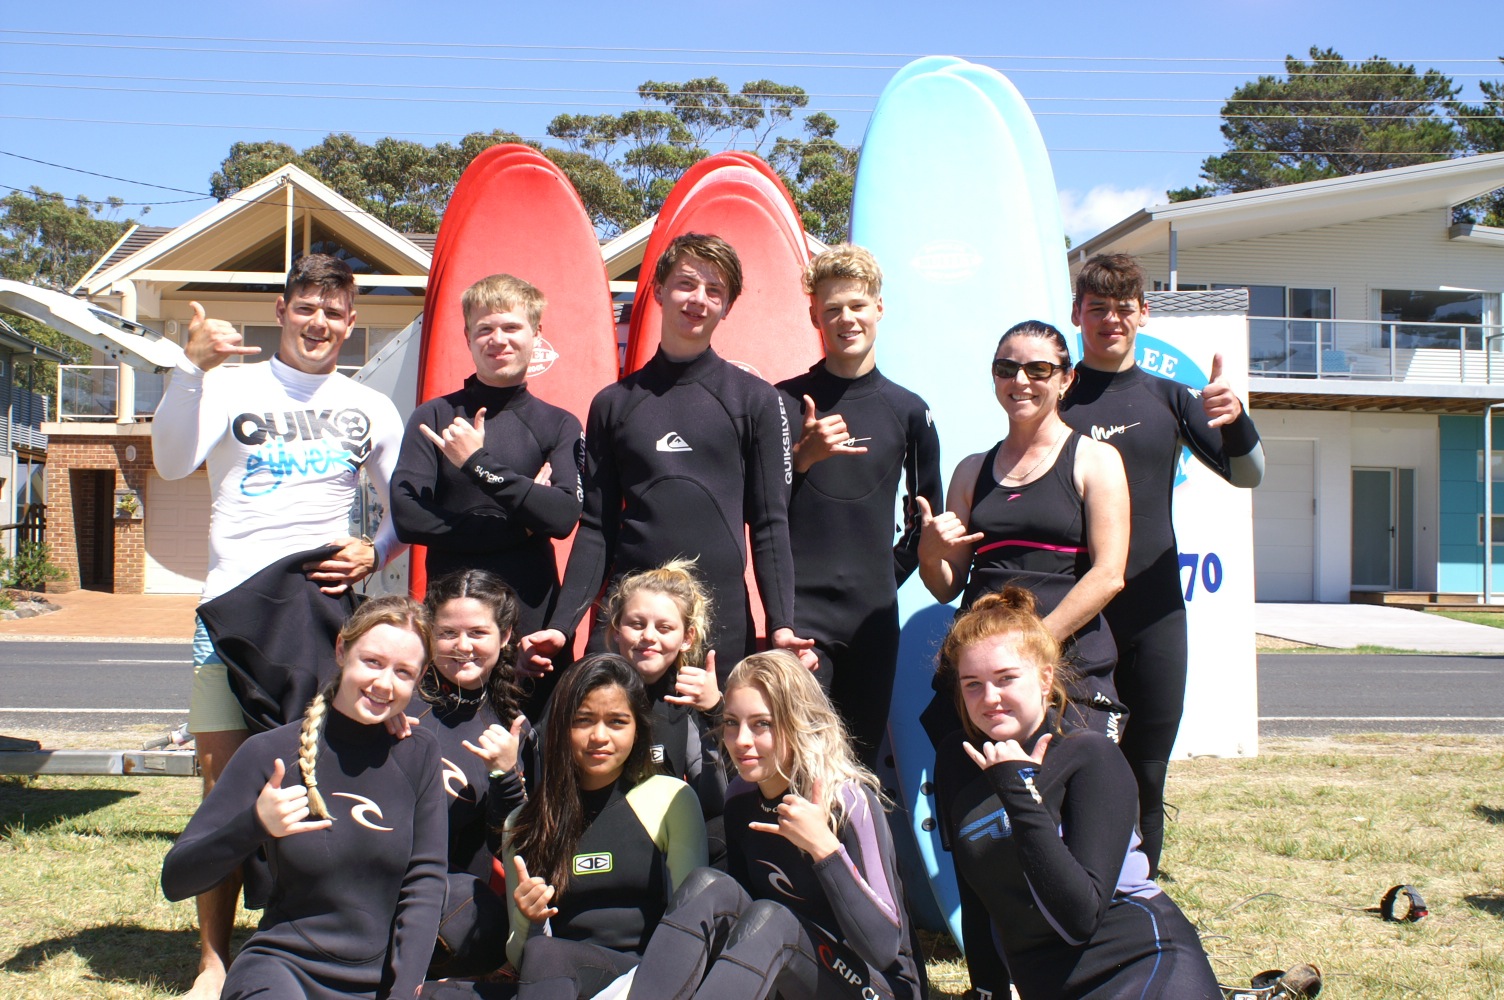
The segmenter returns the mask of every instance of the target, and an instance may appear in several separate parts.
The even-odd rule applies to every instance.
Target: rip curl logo
[[[526,378],[536,378],[546,373],[559,359],[560,355],[550,342],[540,336],[536,339],[530,363],[526,373]]]
[[[613,868],[613,855],[608,851],[575,855],[572,860],[572,874],[579,876],[611,872]]]
[[[828,944],[822,943],[817,947],[817,953],[822,964],[830,971],[844,980],[859,991],[857,995],[865,1000],[875,1000],[880,996],[866,982],[854,965],[838,954]]]
[[[285,411],[280,414],[243,412],[231,420],[229,428],[236,441],[258,449],[247,457],[240,487],[245,496],[261,496],[273,492],[289,480],[326,477],[333,473],[355,473],[371,452],[371,420],[362,410],[349,408],[339,411]]]
[[[794,900],[803,901],[803,898],[796,894],[793,889],[792,883],[785,872],[778,866],[765,860],[758,861],[770,869],[767,878],[770,885],[782,895]]]
[[[670,431],[656,441],[656,450],[660,452],[676,453],[689,452],[693,449],[678,432]]]
[[[1000,840],[1011,836],[1012,832],[1011,822],[1005,809],[1000,809],[961,828],[960,834],[969,841],[974,842],[987,838],[994,840]]]
[[[451,798],[472,802],[476,801],[475,793],[462,769],[448,759],[440,757],[443,766],[442,777],[445,789]]]
[[[350,810],[350,816],[358,824],[371,830],[379,832],[392,832],[392,828],[379,825],[368,818],[367,814],[373,813],[376,820],[384,820],[384,816],[379,805],[369,798],[354,793],[336,792],[333,797],[349,799],[356,803]]]

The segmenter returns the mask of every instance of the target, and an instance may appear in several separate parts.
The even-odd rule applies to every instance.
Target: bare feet
[[[217,964],[211,968],[206,968],[199,972],[191,989],[180,1000],[219,1000],[226,977],[226,968]]]

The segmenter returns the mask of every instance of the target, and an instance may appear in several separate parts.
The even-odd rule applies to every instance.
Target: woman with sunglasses
[[[968,456],[955,468],[947,494],[948,510],[934,516],[921,497],[920,577],[941,603],[963,594],[962,610],[981,596],[1014,584],[1034,592],[1047,628],[1065,648],[1075,723],[1117,739],[1125,713],[1111,680],[1117,652],[1101,610],[1123,586],[1130,525],[1128,490],[1122,460],[1112,446],[1083,436],[1063,423],[1058,407],[1074,376],[1066,342],[1055,326],[1028,320],[1009,329],[998,343],[992,363],[994,392],[1007,417],[1007,436],[987,452]]]

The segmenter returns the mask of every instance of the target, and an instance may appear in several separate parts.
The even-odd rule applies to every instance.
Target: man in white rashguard
[[[343,261],[324,255],[306,255],[295,262],[274,311],[282,335],[275,356],[263,363],[222,366],[228,359],[259,354],[228,321],[209,319],[196,301],[184,354],[155,413],[152,432],[155,469],[166,479],[183,479],[207,461],[212,499],[209,566],[202,600],[216,598],[280,557],[328,544],[340,546],[327,560],[304,567],[326,592],[338,593],[372,573],[401,549],[388,516],[372,539],[350,537],[348,523],[364,467],[385,510],[404,425],[390,400],[336,372],[339,351],[354,326],[355,277]],[[195,737],[206,796],[248,733],[241,709],[229,688],[225,671],[200,621],[194,637],[194,678],[188,727]],[[197,898],[202,962],[189,999],[218,999],[229,962],[229,941],[240,885],[238,875]]]

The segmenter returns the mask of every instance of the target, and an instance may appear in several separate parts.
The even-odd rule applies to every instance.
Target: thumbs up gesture
[[[184,352],[189,361],[202,370],[207,371],[218,366],[230,357],[260,354],[260,347],[244,347],[241,333],[230,322],[208,318],[204,308],[199,302],[193,300],[190,304],[194,314],[189,325],[187,341],[184,346]]]
[[[1214,428],[1225,426],[1237,419],[1243,411],[1241,402],[1224,376],[1222,355],[1218,353],[1214,355],[1209,384],[1203,389],[1201,399],[1204,411],[1208,419],[1208,426]]]
[[[325,829],[332,825],[332,819],[308,820],[309,812],[307,789],[301,783],[284,787],[285,767],[281,758],[274,760],[273,772],[257,797],[255,806],[257,817],[270,835],[276,838]]]

